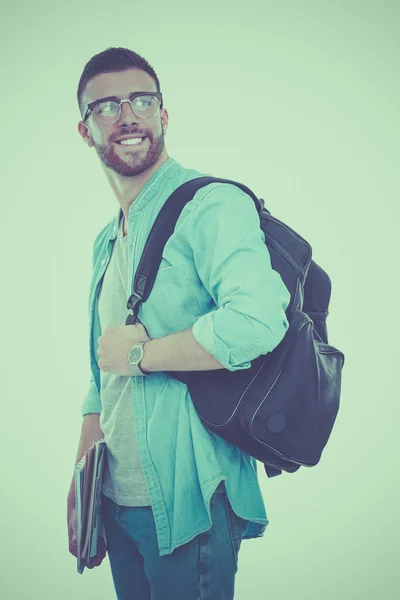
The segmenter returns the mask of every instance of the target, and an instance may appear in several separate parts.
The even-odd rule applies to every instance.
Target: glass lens
[[[149,117],[154,116],[157,112],[159,108],[159,103],[158,99],[154,96],[148,95],[142,95],[134,98],[132,102],[133,106],[133,109],[137,115],[144,117]]]
[[[95,118],[99,121],[104,123],[108,122],[112,122],[118,118],[119,110],[119,103],[112,101],[105,101],[96,105],[93,109],[93,113]]]

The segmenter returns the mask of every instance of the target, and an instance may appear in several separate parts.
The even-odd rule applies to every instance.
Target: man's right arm
[[[84,455],[95,442],[104,437],[104,433],[100,427],[100,414],[102,410],[100,395],[92,374],[86,396],[81,406],[81,411],[83,418],[81,432],[75,464],[75,467]],[[67,516],[69,547],[69,551],[76,557],[78,556],[77,539],[77,525],[76,506],[74,469],[67,500]],[[89,569],[100,565],[106,553],[106,544],[104,538],[100,536],[97,555],[91,559],[86,565]],[[92,266],[94,268],[96,257],[98,253],[99,240],[102,239],[103,230],[96,238],[93,249]]]
[[[85,453],[93,444],[104,436],[104,434],[99,424],[100,416],[97,412],[84,415],[83,420],[75,465],[79,462]],[[72,480],[69,493],[74,495],[74,476]]]
[[[81,431],[81,435],[75,465],[80,461],[84,454],[93,444],[104,436],[104,434],[100,427],[100,415],[96,413],[91,413],[84,416]]]
[[[81,410],[82,416],[92,413],[101,413],[102,407],[100,397],[93,375],[92,374],[90,381],[89,388],[85,398],[84,399],[81,406]]]

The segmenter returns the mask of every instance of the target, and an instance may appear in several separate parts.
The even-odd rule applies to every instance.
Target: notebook
[[[92,445],[77,464],[74,472],[77,524],[77,544],[78,548],[77,559],[77,567],[78,573],[82,574],[89,559],[97,554],[98,537],[105,537],[104,524],[101,507],[102,485],[106,452],[106,444],[103,437]]]

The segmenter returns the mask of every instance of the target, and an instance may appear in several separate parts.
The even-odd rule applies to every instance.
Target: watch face
[[[140,347],[134,347],[130,352],[130,359],[132,363],[138,362],[142,356],[142,348]]]

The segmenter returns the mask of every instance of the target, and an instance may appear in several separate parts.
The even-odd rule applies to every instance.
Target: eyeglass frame
[[[159,110],[163,110],[163,100],[161,92],[144,92],[135,92],[131,94],[128,98],[121,100],[117,96],[112,96],[101,98],[88,104],[85,114],[83,118],[83,122],[92,114],[94,106],[100,103],[106,101],[114,101],[119,103],[119,114],[117,118],[109,123],[110,124],[118,120],[121,114],[121,106],[123,102],[129,102],[131,106],[132,111],[140,118],[152,118],[150,117],[142,117],[141,115],[137,115],[133,107],[132,102],[136,97],[143,95],[151,95],[156,97],[160,101]],[[88,115],[88,111],[91,111]]]

